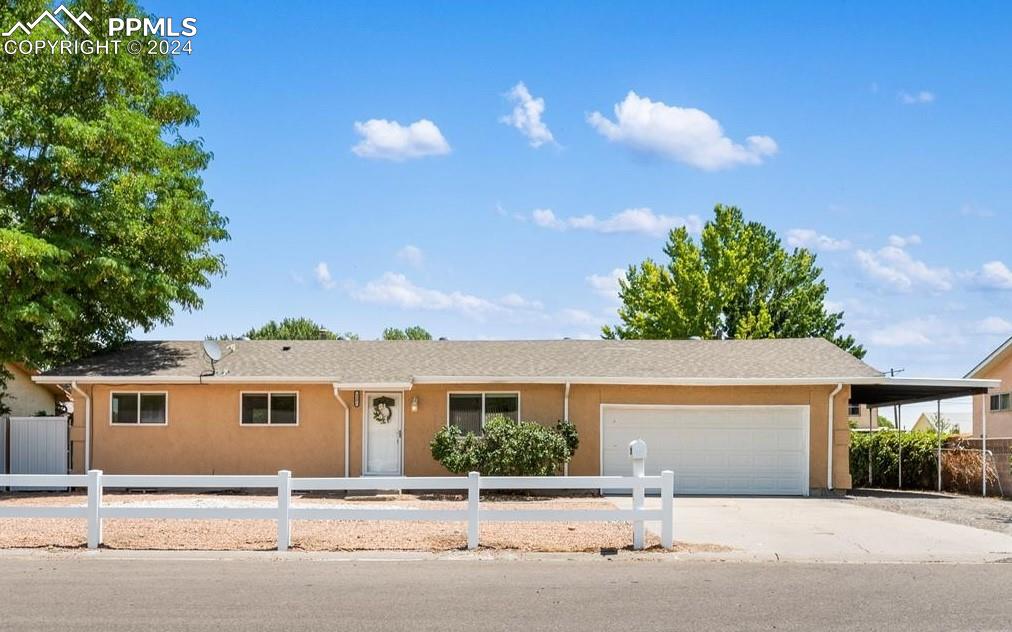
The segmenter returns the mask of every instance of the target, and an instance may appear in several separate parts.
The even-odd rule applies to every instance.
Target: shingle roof
[[[704,341],[695,340],[635,341],[585,340],[501,341],[242,341],[222,343],[225,356],[216,367],[219,378],[307,378],[345,383],[379,383],[410,382],[418,378],[557,378],[575,381],[585,379],[676,380],[680,379],[793,380],[881,376],[876,370],[822,338],[800,339]],[[199,341],[142,341],[129,343],[119,349],[49,370],[44,375],[87,378],[144,376],[150,380],[161,377],[167,380],[197,377],[211,368]]]

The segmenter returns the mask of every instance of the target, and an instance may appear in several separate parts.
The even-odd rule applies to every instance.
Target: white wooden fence
[[[645,540],[644,521],[659,521],[661,525],[661,545],[670,549],[673,542],[673,504],[674,474],[669,469],[658,476],[644,476],[642,467],[634,463],[635,476],[494,477],[472,472],[466,477],[293,478],[288,470],[279,471],[277,475],[245,476],[217,475],[213,476],[109,475],[93,469],[85,475],[0,475],[0,487],[37,488],[72,487],[87,488],[87,504],[83,506],[0,506],[0,518],[86,518],[88,526],[88,547],[94,549],[102,544],[103,520],[111,518],[148,519],[228,519],[275,520],[277,524],[277,549],[284,552],[291,545],[291,520],[396,520],[468,522],[468,549],[476,549],[479,544],[479,526],[481,522],[554,521],[624,521],[633,523],[633,547],[642,550]],[[292,507],[292,491],[343,491],[384,489],[427,490],[467,490],[467,508],[456,510],[432,509],[330,507]],[[104,505],[102,497],[106,488],[209,489],[277,489],[277,507],[165,507]],[[481,490],[519,490],[581,489],[608,490],[633,490],[633,508],[604,510],[544,510],[486,509],[480,501]],[[661,509],[645,509],[645,490],[660,490]]]

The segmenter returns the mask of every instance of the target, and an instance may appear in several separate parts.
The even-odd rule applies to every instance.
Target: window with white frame
[[[519,419],[519,393],[476,392],[478,393],[450,393],[448,397],[448,424],[459,427],[462,431],[477,434],[481,434],[486,419],[496,416],[503,416],[515,421]]]
[[[860,405],[848,404],[848,417],[858,417],[860,414]]]
[[[990,395],[990,404],[989,409],[993,412],[998,412],[1009,411],[1012,407],[1012,393],[1002,393],[998,394]]]
[[[110,418],[111,424],[122,425],[136,425],[140,424],[163,425],[167,424],[167,393],[161,392],[111,392]]]
[[[298,393],[259,392],[243,392],[241,396],[241,425],[296,425],[298,421]]]

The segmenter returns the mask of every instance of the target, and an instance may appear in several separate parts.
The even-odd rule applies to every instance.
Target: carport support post
[[[937,491],[942,491],[942,441],[941,437],[942,433],[941,401],[941,399],[937,400],[936,423],[937,445]]]
[[[986,396],[982,408],[982,439],[981,448],[982,470],[982,496],[987,497],[987,452],[986,448],[987,432],[987,410],[989,402]]]
[[[480,473],[473,471],[468,473],[468,504],[467,508],[468,516],[468,549],[473,550],[477,549],[479,545],[479,529],[480,525],[479,520],[480,484]]]
[[[96,549],[102,544],[103,528],[101,514],[102,497],[103,493],[102,484],[102,470],[89,470],[87,474],[88,480],[87,488],[88,502],[87,506],[88,526],[88,540],[87,545],[89,549]]]
[[[673,507],[674,473],[670,470],[665,470],[661,472],[661,497],[662,521],[661,544],[663,548],[668,549],[672,548],[673,544]]]
[[[291,493],[291,471],[287,470],[282,470],[278,472],[278,492],[277,543],[277,551],[287,551],[291,543],[290,515]]]

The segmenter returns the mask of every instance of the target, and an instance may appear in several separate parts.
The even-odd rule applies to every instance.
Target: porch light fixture
[[[419,399],[417,396],[413,396],[411,400],[410,407],[412,413],[417,413],[419,405]]]
[[[353,404],[355,408],[359,408],[361,403],[361,391],[355,390],[353,394]]]

